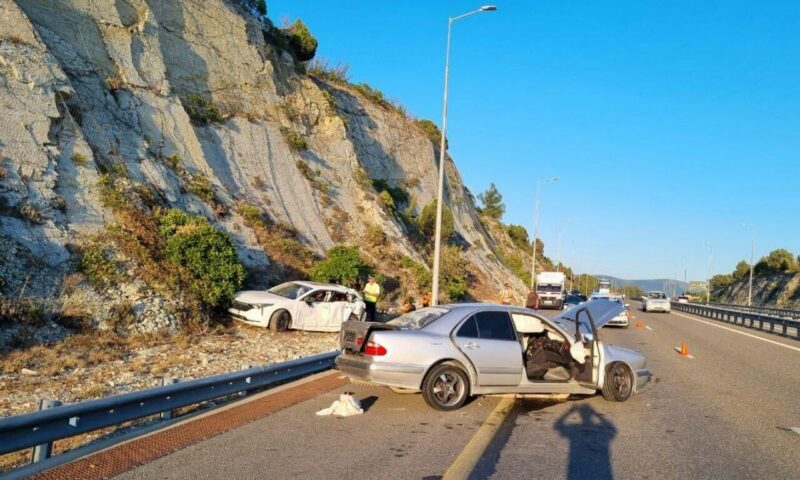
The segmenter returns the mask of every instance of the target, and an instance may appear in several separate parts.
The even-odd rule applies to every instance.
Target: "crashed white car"
[[[342,322],[348,320],[363,320],[365,315],[365,304],[357,291],[339,285],[300,281],[292,281],[275,286],[266,291],[256,290],[238,292],[229,311],[230,315],[236,320],[263,327],[268,327],[274,331],[284,331],[290,329],[326,332],[340,332]]]

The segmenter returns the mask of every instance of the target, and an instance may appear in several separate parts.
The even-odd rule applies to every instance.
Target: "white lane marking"
[[[800,427],[790,427],[791,430],[800,435]]]
[[[674,314],[681,317],[691,320],[709,325],[715,327],[727,330],[731,332],[739,334],[773,344],[789,349],[794,350],[800,352],[800,348],[792,346],[779,342],[741,331],[721,325],[716,324],[711,322],[692,317],[675,312],[671,312]]]
[[[681,351],[681,347],[679,346],[675,346],[677,347],[674,347],[676,352],[680,353]],[[695,357],[691,354],[689,354],[687,353],[686,357],[690,359],[695,359]]]
[[[646,324],[645,328],[650,331],[653,331],[653,328],[647,325]]]

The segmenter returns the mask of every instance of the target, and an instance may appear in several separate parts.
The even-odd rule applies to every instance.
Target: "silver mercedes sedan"
[[[340,337],[342,352],[336,359],[337,368],[350,378],[385,385],[396,391],[421,391],[425,400],[431,407],[441,410],[456,410],[472,395],[499,394],[594,394],[599,391],[609,401],[625,401],[650,381],[645,356],[639,352],[605,344],[600,340],[599,329],[625,309],[620,303],[603,300],[593,300],[566,311],[554,319],[548,319],[531,310],[518,307],[487,304],[458,304],[424,308],[399,317],[387,323],[348,321],[343,323]]]

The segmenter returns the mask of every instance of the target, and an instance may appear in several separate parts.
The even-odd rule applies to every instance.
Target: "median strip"
[[[458,480],[467,479],[484,454],[490,443],[503,424],[505,420],[514,407],[515,398],[512,396],[502,398],[481,426],[443,476],[443,480]]]
[[[37,479],[84,479],[89,480],[110,478],[206,439],[231,430],[299,403],[315,397],[347,384],[340,376],[327,372],[309,381],[301,381],[299,385],[289,386],[279,391],[269,391],[250,400],[227,407],[167,429],[114,446],[78,460],[45,471],[30,478]]]

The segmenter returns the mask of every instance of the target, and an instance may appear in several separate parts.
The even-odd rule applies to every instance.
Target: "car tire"
[[[626,364],[620,362],[613,362],[607,366],[605,378],[603,386],[601,390],[602,395],[607,401],[623,402],[628,400],[633,395],[635,379],[631,370]]]
[[[291,324],[291,317],[288,311],[284,310],[279,310],[274,312],[270,318],[269,327],[272,331],[279,332],[288,330]]]
[[[467,375],[462,368],[453,363],[448,362],[436,366],[429,371],[423,382],[422,389],[423,397],[426,403],[432,408],[443,411],[451,411],[460,408],[465,402],[469,394],[469,380]]]
[[[420,391],[416,389],[397,387],[390,386],[389,389],[393,392],[399,394],[410,394],[417,393]]]

